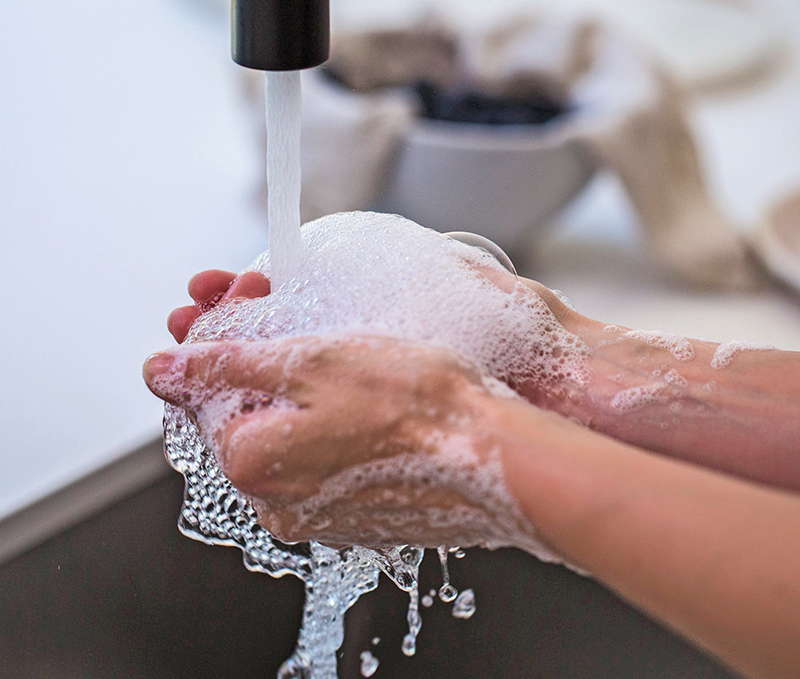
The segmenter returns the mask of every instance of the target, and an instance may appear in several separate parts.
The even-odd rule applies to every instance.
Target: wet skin
[[[300,412],[279,414],[267,407],[245,412],[217,430],[207,430],[233,483],[265,503],[277,534],[289,539],[327,538],[325,534],[292,533],[293,521],[280,513],[285,506],[317,492],[324,480],[380,454],[446,455],[431,432],[460,434],[480,455],[491,450],[500,452],[506,485],[541,540],[636,605],[704,647],[747,676],[780,679],[800,676],[800,494],[800,356],[778,351],[738,355],[730,368],[719,372],[709,367],[716,344],[695,341],[694,361],[679,363],[668,353],[629,339],[601,346],[605,325],[576,314],[538,284],[526,282],[539,292],[562,324],[596,350],[591,363],[596,377],[586,390],[565,389],[555,397],[534,384],[515,385],[528,402],[489,394],[470,367],[448,352],[385,339],[361,338],[349,344],[310,337],[278,342],[188,344],[177,362],[175,350],[153,356],[145,365],[145,379],[157,395],[175,404],[195,409],[203,429],[202,404],[192,402],[183,386],[199,379],[271,394],[291,357],[292,378],[286,386]],[[174,311],[168,328],[180,343],[197,315],[224,299],[268,295],[269,283],[257,273],[240,276],[214,271],[197,275],[189,286],[195,305]],[[621,389],[646,383],[662,366],[678,369],[688,382],[671,400],[683,404],[681,426],[659,427],[676,416],[666,403],[655,403],[622,417],[610,408],[611,396]],[[397,542],[435,543],[442,537],[433,526],[415,526],[413,537],[397,528]],[[444,508],[464,499],[435,486],[421,500]],[[351,540],[358,543],[375,517],[364,513],[352,526]],[[393,487],[390,480],[372,498],[391,510],[403,497],[377,494]],[[282,434],[276,428],[290,420],[293,426]],[[718,383],[712,392],[703,388],[711,379]],[[346,517],[347,502],[336,510]],[[391,442],[381,450],[376,441]]]

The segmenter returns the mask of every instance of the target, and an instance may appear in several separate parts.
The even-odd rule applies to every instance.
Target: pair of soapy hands
[[[800,494],[800,353],[775,351],[744,354],[722,372],[712,366],[717,344],[692,339],[694,358],[683,360],[626,333],[627,329],[594,321],[572,311],[550,291],[531,281],[490,273],[501,288],[528,285],[545,301],[558,321],[592,349],[592,380],[586,389],[544,388],[536,384],[512,385],[525,400],[492,395],[472,366],[445,350],[382,338],[292,338],[255,342],[196,342],[153,356],[145,365],[145,379],[157,395],[190,411],[232,483],[256,500],[260,521],[277,537],[291,541],[317,540],[331,545],[446,544],[502,544],[530,548],[533,542],[581,567],[629,601],[716,655],[746,676],[794,679],[800,667],[798,608],[800,604]],[[477,497],[452,484],[435,482],[411,488],[400,473],[352,487],[334,502],[316,502],[337,478],[385,460],[451,462],[454,449],[464,447],[480,455],[499,450],[504,485],[528,521],[521,535],[487,494]],[[197,304],[174,311],[168,325],[178,342],[183,341],[193,321],[206,309],[229,298],[269,295],[269,282],[258,273],[235,275],[212,270],[196,276],[188,287]],[[198,389],[214,395],[233,390],[269,395],[277,388],[294,407],[273,406],[269,399],[224,421],[212,413],[214,398],[193,400]],[[613,407],[616,394],[658,389],[646,406],[622,414]],[[419,521],[407,521],[409,507],[433,510]],[[466,541],[453,541],[453,526],[473,530]],[[441,518],[476,518],[442,526]],[[459,515],[461,507],[487,511]],[[656,382],[668,373],[681,379]]]
[[[144,367],[144,377],[152,391],[163,400],[188,410],[215,451],[221,468],[236,487],[265,504],[260,519],[273,534],[290,541],[326,538],[296,524],[283,509],[316,495],[325,481],[356,465],[407,454],[436,455],[442,432],[463,433],[479,415],[474,407],[477,400],[497,398],[489,394],[479,372],[452,352],[425,345],[376,337],[348,338],[301,337],[274,341],[256,342],[234,341],[196,343],[150,356]],[[187,289],[195,304],[175,309],[168,318],[168,330],[182,344],[195,320],[206,311],[233,298],[257,298],[270,294],[270,281],[257,271],[240,275],[211,269],[194,276]],[[203,398],[196,397],[198,384],[206,393],[233,390],[259,395],[273,395],[280,390],[282,398],[296,407],[273,409],[265,399],[223,421],[205,415]],[[579,317],[549,290],[532,281],[524,281],[542,296],[561,321]],[[465,503],[456,492],[433,486],[426,494],[428,502],[445,508]],[[516,277],[490,269],[480,271],[503,290],[513,291]],[[436,543],[442,538],[432,533],[429,537],[416,535],[416,542]],[[375,497],[358,497],[359,505],[375,504]],[[386,497],[403,504],[402,493],[388,493]],[[339,537],[349,531],[334,525],[329,529]],[[387,491],[385,487],[364,490],[373,496]],[[293,366],[287,379],[286,364]]]

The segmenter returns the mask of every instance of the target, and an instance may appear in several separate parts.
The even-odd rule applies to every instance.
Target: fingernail
[[[168,372],[171,368],[175,360],[173,355],[165,352],[159,352],[151,355],[146,361],[144,365],[144,371],[145,375],[152,378]]]

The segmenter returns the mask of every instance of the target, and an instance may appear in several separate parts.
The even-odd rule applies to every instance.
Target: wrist
[[[485,396],[479,400],[481,417],[476,428],[479,449],[498,453],[502,464],[505,486],[532,526],[536,528],[538,538],[543,537],[548,542],[547,527],[550,522],[549,509],[557,507],[564,501],[573,502],[572,480],[564,472],[565,460],[585,445],[583,437],[595,434],[554,413],[543,410],[520,399]]]

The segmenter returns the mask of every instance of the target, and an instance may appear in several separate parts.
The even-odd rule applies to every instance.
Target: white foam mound
[[[542,299],[526,286],[519,283],[509,295],[488,280],[476,267],[506,271],[491,255],[397,216],[373,213],[341,213],[321,218],[304,226],[302,274],[265,298],[239,301],[218,308],[200,318],[191,331],[189,341],[220,339],[262,339],[289,336],[343,334],[388,336],[452,349],[496,379],[515,384],[532,379],[544,388],[555,388],[563,379],[585,386],[592,377],[588,365],[589,348],[560,325]],[[270,275],[269,253],[265,253],[249,268]]]
[[[591,351],[579,338],[565,331],[540,297],[521,282],[507,293],[481,273],[481,268],[506,272],[492,256],[397,216],[371,213],[347,213],[325,217],[304,226],[301,274],[263,299],[230,301],[201,316],[192,328],[186,343],[215,340],[258,340],[315,335],[351,336],[378,335],[434,345],[455,351],[483,372],[487,386],[500,394],[511,393],[504,383],[517,385],[532,379],[541,389],[560,390],[565,382],[586,386],[592,377],[588,362]],[[344,613],[362,593],[376,587],[378,567],[411,593],[409,629],[403,652],[412,653],[420,625],[416,577],[422,550],[402,546],[377,552],[360,547],[339,551],[316,544],[294,547],[274,541],[258,522],[253,503],[233,488],[218,469],[211,448],[183,411],[167,406],[165,434],[168,459],[188,479],[180,526],[185,533],[206,541],[242,547],[248,567],[276,574],[293,573],[307,582],[306,608],[297,651],[281,671],[280,677],[335,677],[336,651],[342,640]],[[411,483],[428,478],[460,492],[469,505],[451,510],[408,511],[407,524],[451,526],[454,538],[464,537],[469,544],[516,544],[550,561],[556,558],[540,545],[507,491],[497,455],[478,461],[465,438],[464,448],[439,459],[423,455],[348,469],[324,485],[321,494],[297,506],[299,520],[311,522],[323,518],[338,503],[347,503],[349,492],[365,484],[384,484],[389,477]],[[216,402],[200,421],[227,419],[241,407],[234,392]],[[270,276],[270,257],[265,253],[249,268]]]

